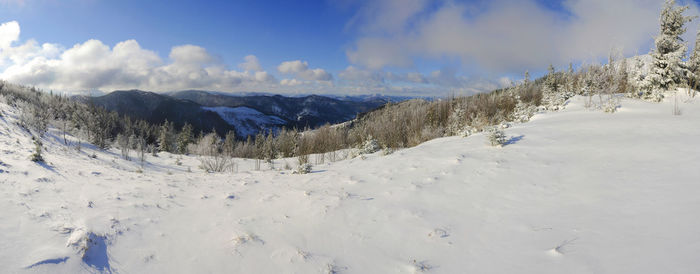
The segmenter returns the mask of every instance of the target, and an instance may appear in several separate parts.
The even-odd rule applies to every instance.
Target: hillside
[[[509,142],[502,148],[488,146],[482,132],[468,137],[439,138],[383,157],[380,153],[314,166],[311,174],[296,175],[285,169],[285,163],[295,167],[297,159],[275,159],[273,168],[255,172],[253,160],[236,159],[237,173],[208,174],[200,171],[198,158],[160,153],[158,157],[149,156],[143,169],[136,161],[124,161],[116,150],[102,151],[85,146],[80,152],[62,145],[58,130],[52,129],[44,139],[46,164],[37,164],[28,160],[33,148],[29,135],[16,125],[18,110],[0,102],[0,126],[0,231],[4,236],[0,246],[0,263],[6,272],[67,273],[111,272],[238,273],[625,273],[694,273],[700,266],[696,256],[700,251],[700,219],[696,216],[700,206],[697,164],[700,160],[700,102],[681,102],[682,116],[672,116],[673,100],[655,103],[623,98],[618,112],[611,114],[585,108],[587,98],[579,95],[568,102],[565,110],[536,114],[531,121],[505,129]]]
[[[196,132],[202,131],[209,132],[214,127],[221,136],[231,129],[241,138],[264,131],[277,130],[283,127],[302,129],[306,127],[316,128],[328,123],[332,124],[344,122],[353,119],[358,114],[370,111],[386,103],[389,97],[349,97],[342,99],[313,95],[301,97],[288,97],[277,95],[255,95],[237,96],[193,90],[167,93],[162,94],[138,90],[116,91],[97,97],[76,96],[72,99],[82,102],[90,102],[106,109],[156,124],[162,124],[165,120],[173,121],[178,129],[186,122],[192,124]]]
[[[186,123],[193,125],[195,131],[210,131],[215,128],[220,134],[224,134],[230,130],[234,130],[235,126],[228,123],[214,112],[202,109],[201,106],[191,101],[173,98],[155,93],[136,90],[130,90],[128,91],[115,91],[99,97],[79,98],[80,100],[92,103],[101,106],[110,111],[115,111],[123,115],[127,115],[133,118],[145,120],[151,123],[160,124],[167,120],[174,123],[177,128],[179,128]]]
[[[386,103],[387,99],[380,97],[369,97],[364,99],[350,98],[338,99],[316,95],[312,95],[301,97],[287,97],[279,95],[232,96],[201,91],[181,91],[167,94],[175,98],[189,100],[208,107],[246,107],[254,109],[267,115],[280,117],[288,121],[288,128],[296,127],[301,129],[307,126],[314,128],[328,123],[333,124],[351,120],[358,114],[372,110]]]

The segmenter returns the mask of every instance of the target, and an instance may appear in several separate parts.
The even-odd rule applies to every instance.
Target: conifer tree
[[[692,88],[697,90],[700,85],[700,29],[696,35],[696,39],[694,48],[690,57],[687,63],[689,83],[688,83]]]
[[[224,152],[228,155],[226,156],[232,157],[236,144],[236,136],[234,131],[230,130],[231,131],[228,131],[225,137],[224,146]]]
[[[527,85],[530,81],[530,77],[529,72],[530,71],[526,70],[524,76],[524,84]]]
[[[686,56],[687,47],[681,36],[686,31],[685,24],[694,18],[690,16],[684,16],[683,14],[689,7],[687,6],[677,7],[675,0],[667,0],[661,13],[660,20],[660,33],[655,40],[655,46],[651,55],[653,60],[649,76],[649,90],[642,96],[646,99],[659,100],[663,97],[659,92],[669,90],[680,84],[684,80],[684,76],[688,74],[687,69],[681,60]]]
[[[159,150],[162,151],[171,152],[173,148],[172,147],[171,141],[172,137],[172,124],[166,120],[160,128],[160,131],[158,140],[159,146]]]
[[[177,140],[177,147],[176,149],[178,153],[183,154],[187,154],[188,152],[187,148],[189,144],[193,143],[194,139],[193,134],[193,128],[189,123],[185,123],[182,128]]]

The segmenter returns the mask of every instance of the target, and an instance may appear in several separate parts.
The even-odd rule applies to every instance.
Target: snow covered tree
[[[575,91],[575,85],[574,87],[575,81],[575,76],[572,63],[569,63],[569,66],[566,74],[564,86],[564,91],[568,93],[574,93]]]
[[[547,77],[545,81],[545,87],[548,91],[553,92],[557,92],[559,88],[557,77],[554,66],[550,64],[548,69],[548,73]]]
[[[630,88],[628,82],[629,84],[629,75],[627,67],[627,59],[623,58],[620,62],[620,66],[615,75],[614,82],[615,80],[615,85],[616,87],[614,91],[616,93],[627,93]]]
[[[127,136],[122,134],[118,134],[116,137],[116,141],[118,146],[120,149],[122,157],[126,160],[130,160],[129,154],[131,146],[129,141],[130,141],[128,137]]]
[[[526,70],[524,76],[524,84],[527,85],[530,81],[530,77],[529,72],[530,71]]]
[[[178,135],[177,142],[177,146],[176,151],[181,154],[187,154],[188,152],[187,148],[190,143],[193,143],[194,139],[192,126],[188,123],[185,123],[182,128],[180,134]]]
[[[31,156],[31,161],[38,162],[44,162],[44,158],[42,156],[43,145],[40,138],[34,137],[33,136],[35,147],[35,151]]]
[[[647,74],[645,70],[645,65],[643,60],[637,55],[634,59],[634,66],[631,77],[629,79],[630,84],[632,87],[630,96],[635,97],[639,97],[644,93],[650,88],[650,84],[648,83]]]
[[[687,69],[682,60],[686,56],[687,47],[681,36],[686,30],[684,24],[691,21],[694,18],[690,16],[684,16],[683,12],[690,8],[687,6],[677,7],[674,0],[667,0],[661,13],[660,22],[660,33],[655,40],[655,47],[651,55],[653,59],[648,81],[650,86],[648,91],[643,94],[643,98],[657,101],[664,97],[658,92],[669,90],[684,81],[684,76],[688,74]]]
[[[693,89],[697,90],[700,85],[700,29],[696,35],[695,46],[689,59],[687,63],[688,72],[689,72],[688,79],[688,83]]]
[[[236,136],[234,131],[230,130],[226,134],[224,142],[223,147],[224,152],[227,156],[232,157],[236,146]]]
[[[172,141],[173,129],[173,123],[169,122],[166,120],[162,125],[160,128],[159,136],[158,140],[159,146],[159,150],[161,151],[165,151],[169,152],[173,151]]]

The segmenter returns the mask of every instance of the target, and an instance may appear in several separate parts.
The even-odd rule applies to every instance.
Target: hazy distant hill
[[[189,100],[208,107],[246,107],[254,109],[264,114],[278,117],[288,121],[288,126],[302,128],[308,126],[313,128],[328,123],[337,123],[353,119],[358,114],[372,110],[386,103],[388,99],[380,98],[370,98],[366,100],[342,100],[323,96],[313,95],[298,97],[287,97],[279,95],[236,96],[192,90],[167,93],[174,98]]]
[[[292,128],[317,127],[327,123],[338,123],[354,119],[356,115],[375,109],[391,99],[387,97],[370,96],[364,97],[355,97],[342,99],[313,95],[298,97],[287,97],[279,95],[256,95],[240,96],[193,90],[165,93],[158,93],[136,90],[115,91],[102,96],[95,97],[77,96],[72,99],[93,103],[114,111],[154,123],[161,123],[166,120],[175,122],[176,127],[180,127],[186,122],[192,124],[196,130],[210,131],[214,127],[221,135],[229,130],[235,129],[238,136],[244,138],[248,135],[253,135],[260,131],[274,130],[283,127]]]
[[[215,128],[219,134],[224,134],[229,130],[236,128],[221,118],[217,113],[203,109],[199,104],[191,101],[174,98],[156,93],[137,90],[130,90],[128,91],[115,91],[102,96],[94,97],[79,97],[74,99],[93,103],[110,110],[136,118],[143,119],[152,123],[161,123],[166,120],[174,122],[175,126],[179,128],[186,122],[192,124],[197,132],[201,130],[210,131]]]

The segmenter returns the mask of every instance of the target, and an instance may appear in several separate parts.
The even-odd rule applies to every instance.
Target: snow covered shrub
[[[384,156],[392,154],[394,151],[394,149],[387,147],[386,147],[382,149],[381,155]]]
[[[607,100],[602,107],[604,112],[609,113],[615,113],[619,105],[618,104],[616,100],[612,99],[608,100]]]
[[[364,143],[360,151],[363,154],[370,154],[380,150],[380,147],[376,139],[372,138],[370,135]]]
[[[506,136],[504,132],[504,131],[497,127],[494,127],[489,130],[487,137],[490,144],[492,146],[502,147],[506,142]]]
[[[44,162],[44,160],[42,156],[43,145],[40,139],[38,138],[34,138],[33,136],[35,147],[35,151],[31,156],[31,161],[36,162]]]
[[[532,116],[536,113],[537,109],[536,105],[530,104],[523,101],[521,101],[516,105],[515,109],[512,114],[511,121],[523,123],[529,121]]]
[[[301,165],[297,166],[297,169],[293,171],[293,174],[306,174],[310,173],[312,169],[312,165],[308,163],[303,163],[305,164],[299,164]]]
[[[200,139],[197,144],[189,146],[189,150],[199,155],[200,164],[200,168],[208,172],[223,172],[232,168],[234,162],[228,156],[221,152],[222,146],[222,140],[214,133],[209,133]]]
[[[200,168],[210,173],[217,172],[223,172],[228,170],[232,170],[234,164],[232,160],[226,156],[222,154],[215,154],[217,155],[203,156],[199,157],[200,163]]]

